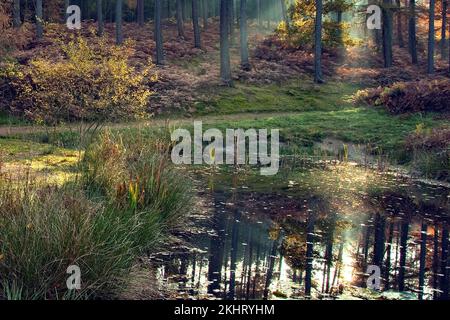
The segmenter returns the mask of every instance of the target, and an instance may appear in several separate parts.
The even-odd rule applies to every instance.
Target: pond
[[[201,201],[204,213],[193,215],[187,229],[178,236],[182,241],[170,248],[151,257],[160,288],[169,293],[169,298],[200,299],[448,299],[450,267],[448,260],[449,189],[445,185],[429,184],[348,163],[324,162],[319,164],[292,163],[284,166],[282,171],[275,177],[261,177],[256,170],[242,168],[230,171],[211,168],[196,170],[195,175]],[[377,274],[368,273],[369,266],[379,266],[378,282],[374,281]]]

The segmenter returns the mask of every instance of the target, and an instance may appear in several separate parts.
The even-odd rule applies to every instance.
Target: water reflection
[[[234,173],[202,172],[202,179],[209,180],[210,191],[201,196],[209,200],[212,211],[210,219],[195,222],[203,227],[202,231],[186,235],[187,245],[153,257],[153,262],[158,265],[159,284],[175,294],[171,298],[216,299],[389,299],[449,299],[450,266],[448,257],[449,193],[446,187],[426,185],[356,167],[339,165],[325,168],[290,169],[277,178],[265,178],[244,172]],[[366,270],[369,265],[379,266],[381,271],[381,291],[366,290],[367,277]]]

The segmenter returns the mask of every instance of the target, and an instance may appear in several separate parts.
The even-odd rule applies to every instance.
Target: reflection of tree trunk
[[[256,285],[259,278],[260,266],[260,245],[261,241],[258,241],[257,247],[256,258],[256,263],[255,274],[252,291],[252,298],[255,299],[256,297]]]
[[[384,275],[385,285],[384,283],[385,290],[389,290],[389,281],[391,265],[391,251],[393,238],[394,224],[395,223],[391,222],[390,225],[388,240],[386,252],[387,252],[386,262],[385,266]]]
[[[340,244],[339,247],[338,255],[338,259],[335,270],[332,283],[332,287],[336,285],[336,280],[338,284],[339,283],[339,279],[340,273],[342,267],[343,251],[344,244],[344,240],[342,239]]]
[[[396,230],[397,228],[396,237],[396,242],[395,246],[396,248],[395,252],[394,269],[394,277],[397,278],[398,274],[398,269],[399,251],[400,231],[399,228],[400,228],[398,224],[395,225],[397,225]]]
[[[433,298],[436,299],[438,298],[438,284],[439,274],[438,276],[439,268],[439,231],[437,225],[435,225],[434,228],[434,238],[433,259],[433,267],[432,265],[433,271],[433,290],[434,288]]]
[[[330,277],[332,264],[333,252],[333,246],[335,227],[337,215],[336,216],[336,212],[332,217],[330,223],[330,231],[328,237],[325,254],[326,265],[326,269],[325,276],[326,274],[325,287],[325,292],[329,294],[330,284]]]
[[[419,279],[419,290],[418,299],[421,300],[423,299],[424,287],[425,274],[426,254],[427,231],[427,225],[424,223],[422,223],[421,235],[420,258]]]
[[[215,228],[217,231],[217,237],[212,237],[210,242],[208,276],[208,293],[213,294],[217,294],[217,290],[220,289],[222,265],[224,256],[225,238],[225,220],[217,213],[214,218],[217,224]]]
[[[401,245],[400,252],[400,266],[398,278],[398,285],[399,291],[404,291],[405,287],[405,275],[407,246],[407,242],[409,229],[409,222],[406,220],[404,220],[401,225],[401,232],[400,247]]]
[[[372,220],[372,214],[368,220],[368,224],[366,225],[364,242],[364,246],[363,250],[364,256],[364,269],[366,269],[368,258],[369,247],[370,241],[371,227],[369,224]]]
[[[381,270],[383,266],[383,261],[385,242],[385,219],[382,215],[378,214],[377,214],[375,219],[375,232],[374,249],[373,264],[379,267],[380,267]]]
[[[307,234],[306,241],[307,245],[306,256],[306,263],[305,286],[305,298],[310,299],[311,297],[312,274],[313,264],[313,255],[314,233],[314,221],[315,223],[314,212],[309,217],[307,223]]]
[[[266,276],[265,286],[264,290],[263,299],[266,300],[268,299],[269,288],[271,283],[275,262],[276,253],[278,245],[278,239],[273,241],[271,252],[269,257],[268,258],[268,270]]]
[[[234,299],[235,295],[236,268],[237,258],[238,245],[239,233],[239,221],[241,217],[241,213],[240,210],[236,209],[234,214],[234,218],[232,230],[231,251],[230,274],[230,282],[228,296],[229,299]]]
[[[441,275],[440,288],[442,292],[440,296],[441,301],[442,300],[447,300],[449,296],[448,297],[449,291],[449,272],[447,268],[448,262],[448,252],[449,238],[448,240],[449,235],[448,226],[444,225],[442,233],[441,250],[441,272],[440,270]]]
[[[246,288],[246,299],[248,300],[250,297],[250,287],[252,271],[252,267],[253,259],[252,261],[253,255],[253,245],[252,234],[250,231],[248,245],[249,245],[249,249],[248,266],[248,270]]]

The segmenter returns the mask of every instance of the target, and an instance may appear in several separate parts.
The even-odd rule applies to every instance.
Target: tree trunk
[[[397,17],[397,38],[399,47],[403,48],[404,46],[403,32],[402,19],[403,14],[401,10],[401,2],[400,0],[396,0],[397,4],[397,11],[398,9]]]
[[[441,32],[440,51],[441,59],[445,59],[446,53],[446,35],[447,15],[447,10],[448,2],[447,0],[443,0],[442,3],[442,23]]]
[[[229,0],[220,0],[220,73],[222,82],[226,85],[232,85],[231,74],[230,62],[229,43],[229,39],[228,35],[229,31],[228,12],[228,4]]]
[[[383,10],[383,49],[384,67],[391,67],[392,65],[392,23],[392,14],[390,6],[392,5],[391,0],[383,0],[383,5],[384,3]]]
[[[161,13],[162,15],[162,0],[155,0],[154,17],[155,28],[154,33],[156,48],[156,64],[159,65],[163,65],[164,63],[163,43],[162,28]]]
[[[230,41],[230,45],[233,45],[235,36],[234,35],[234,1],[232,0],[228,0],[228,10],[227,8],[228,15],[229,31]]]
[[[415,0],[410,0],[409,5],[409,27],[408,25],[409,33],[409,48],[411,55],[412,62],[413,64],[417,64],[418,63],[417,50],[416,29],[416,9]]]
[[[322,0],[315,0],[316,6],[315,28],[314,35],[314,81],[317,83],[323,83],[322,74],[321,64],[322,44],[322,20],[323,4]]]
[[[104,0],[98,0],[96,1],[97,11],[97,22],[98,28],[97,32],[98,36],[102,36],[104,31],[104,27],[103,14],[102,1]]]
[[[65,0],[64,3],[64,12],[63,16],[66,23],[67,20],[69,15],[68,16],[67,9],[70,5],[70,0]]]
[[[241,0],[240,5],[240,41],[241,65],[242,69],[248,71],[251,69],[249,61],[248,44],[247,20],[247,0]]]
[[[428,42],[428,46],[427,67],[427,73],[429,74],[433,74],[434,72],[434,57],[435,35],[435,31],[434,27],[435,17],[435,0],[430,0],[429,13],[429,23]]]
[[[200,35],[199,18],[198,1],[200,0],[192,0],[192,19],[194,34],[194,47],[197,48],[201,48],[201,39]]]
[[[289,28],[289,21],[287,13],[286,3],[285,1],[287,0],[280,0],[281,4],[281,8],[282,12],[283,20],[287,28],[288,26]]]
[[[140,27],[144,26],[144,0],[138,0],[137,3],[137,20],[138,24]]]
[[[123,42],[122,23],[122,0],[116,0],[115,15],[116,36],[116,43],[117,45],[121,45]]]
[[[36,35],[37,39],[41,39],[43,36],[43,11],[42,0],[36,0],[36,9],[35,7],[36,13]]]
[[[183,5],[182,0],[176,0],[176,14],[177,22],[178,36],[182,38],[184,38],[185,37],[184,30],[183,8]]]
[[[20,0],[14,0],[13,9],[13,27],[15,28],[19,28],[21,24],[20,11]]]
[[[202,0],[202,7],[203,25],[203,29],[206,30],[208,29],[208,0]]]

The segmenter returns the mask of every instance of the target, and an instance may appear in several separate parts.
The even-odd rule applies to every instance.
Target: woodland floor
[[[423,65],[413,67],[401,57],[405,57],[405,49],[396,47],[394,51],[394,67],[387,70],[380,68],[381,62],[378,54],[362,47],[349,49],[345,59],[338,59],[328,52],[324,53],[324,71],[326,83],[318,86],[312,82],[313,55],[303,50],[281,50],[271,41],[270,29],[262,30],[252,23],[250,29],[250,46],[252,70],[248,72],[240,70],[238,38],[231,49],[232,70],[234,85],[230,87],[221,86],[219,78],[218,21],[211,21],[206,32],[202,32],[202,49],[192,48],[193,37],[190,26],[186,25],[186,39],[177,38],[175,23],[168,23],[164,32],[166,61],[165,66],[157,67],[159,81],[151,86],[155,93],[151,98],[149,110],[154,116],[152,120],[137,123],[107,124],[113,129],[122,129],[130,127],[142,127],[151,128],[169,123],[189,126],[195,119],[204,121],[205,125],[221,128],[279,128],[283,144],[288,147],[286,152],[299,152],[313,153],[314,144],[326,138],[333,138],[366,146],[380,154],[393,154],[402,144],[406,136],[414,131],[419,124],[429,127],[449,126],[447,119],[435,114],[394,116],[381,109],[355,105],[351,101],[351,97],[357,90],[402,80],[415,80],[418,74],[425,74]],[[11,172],[20,164],[27,164],[32,169],[51,175],[65,173],[70,174],[79,156],[73,137],[80,126],[76,124],[58,128],[49,128],[31,125],[19,119],[0,114],[0,162],[5,170]],[[39,42],[30,42],[14,55],[20,63],[26,63],[35,56],[60,57],[55,40],[70,36],[60,26],[50,25],[44,39]],[[153,28],[150,23],[136,31],[136,24],[124,24],[124,38],[131,40],[134,53],[131,64],[145,61],[154,53]],[[97,40],[92,34],[95,25],[88,24],[81,31],[94,46]],[[106,25],[106,38],[113,44],[114,25]],[[447,68],[446,64],[438,60],[436,77],[442,76]]]

